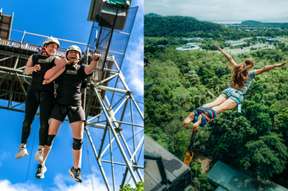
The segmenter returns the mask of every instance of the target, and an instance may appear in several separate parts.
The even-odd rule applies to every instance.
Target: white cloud
[[[94,175],[90,175],[86,177],[82,183],[76,183],[73,185],[68,185],[64,182],[72,181],[70,177],[65,177],[62,175],[57,175],[54,179],[55,185],[56,183],[56,187],[55,191],[87,191],[91,190],[103,191],[107,191],[107,189],[105,185],[101,183],[99,179]]]
[[[99,178],[94,175],[90,175],[86,176],[85,177],[84,181],[81,183],[76,183],[72,185],[68,185],[67,182],[71,183],[71,177],[61,175],[57,175],[54,179],[55,186],[51,188],[47,188],[43,189],[39,186],[35,184],[29,183],[21,183],[13,184],[8,180],[0,180],[0,190],[3,191],[32,191],[30,190],[37,191],[42,191],[46,190],[57,191],[90,191],[94,190],[101,191],[107,191],[106,186],[100,182]]]
[[[41,188],[36,185],[27,183],[27,184],[20,183],[18,184],[13,184],[8,180],[0,180],[0,190],[7,191],[32,191],[30,190],[37,191],[43,191],[42,188]]]
[[[144,94],[144,67],[143,54],[144,50],[142,49],[144,48],[143,41],[143,37],[138,44],[134,43],[130,45],[133,51],[129,51],[129,54],[127,54],[126,59],[127,63],[128,75],[126,75],[127,79],[127,82],[132,91],[136,91],[135,93],[140,96],[143,96]]]
[[[125,58],[125,65],[124,74],[126,78],[126,82],[128,83],[128,86],[133,93],[137,96],[143,97],[144,95],[144,53],[143,32],[144,18],[143,14],[144,10],[144,0],[135,0],[137,1],[133,1],[135,6],[138,6],[138,13],[137,11],[135,22],[131,33],[130,40],[130,41],[127,48],[127,52]]]

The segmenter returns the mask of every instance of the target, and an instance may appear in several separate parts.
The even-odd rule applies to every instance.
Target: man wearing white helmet
[[[60,64],[66,60],[54,57],[60,45],[59,41],[55,38],[49,36],[44,42],[40,53],[34,54],[30,56],[26,64],[25,68],[24,73],[28,75],[32,75],[32,81],[30,86],[28,90],[25,105],[25,115],[22,128],[21,141],[18,152],[16,155],[16,159],[29,155],[26,146],[27,140],[30,134],[31,127],[34,117],[39,105],[40,107],[40,118],[39,141],[39,148],[35,156],[35,160],[43,160],[42,153],[47,140],[48,132],[48,121],[54,102],[54,85],[53,83],[42,85],[43,81],[45,72],[52,68],[56,64]]]
[[[51,113],[51,116],[48,136],[48,140],[44,150],[44,159],[39,165],[39,176],[43,176],[46,171],[45,163],[52,144],[52,142],[57,133],[58,129],[63,121],[67,114],[72,130],[73,138],[73,142],[72,146],[73,150],[73,166],[69,171],[71,176],[78,182],[82,182],[80,174],[82,151],[82,143],[85,117],[85,113],[82,107],[81,100],[81,87],[82,83],[88,76],[92,74],[96,67],[100,57],[100,55],[96,54],[92,55],[90,64],[86,67],[79,62],[82,55],[81,49],[77,46],[73,45],[67,49],[66,53],[66,57],[68,61],[65,65],[62,66],[58,65],[47,71],[45,75],[45,79],[44,83],[49,83],[53,77],[57,74],[62,73],[59,77],[56,82],[58,85],[57,91],[56,102],[54,107]]]

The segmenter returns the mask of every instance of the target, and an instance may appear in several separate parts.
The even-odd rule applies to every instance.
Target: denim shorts
[[[243,102],[244,98],[243,93],[240,91],[230,87],[228,88],[227,88],[221,93],[223,94],[228,98],[232,99],[234,101],[238,104],[241,104]]]

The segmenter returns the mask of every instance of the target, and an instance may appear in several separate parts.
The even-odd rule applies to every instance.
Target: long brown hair
[[[231,86],[236,89],[242,88],[244,86],[245,82],[248,78],[248,73],[249,69],[250,69],[254,66],[254,62],[248,59],[243,62],[245,63],[240,64],[233,69],[232,81]]]

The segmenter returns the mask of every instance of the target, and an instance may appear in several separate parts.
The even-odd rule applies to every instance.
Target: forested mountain
[[[280,28],[288,28],[288,23],[277,23],[265,22],[261,22],[252,20],[249,20],[241,22],[241,24],[239,25],[243,26],[258,27],[265,27]]]
[[[162,16],[155,14],[149,14],[145,15],[144,19],[145,31],[144,29],[145,36],[185,36],[190,35],[194,33],[201,32],[201,33],[205,32],[207,33],[214,32],[221,32],[225,31],[225,27],[221,26],[221,25],[209,22],[198,21],[198,20],[192,17],[176,16]]]

